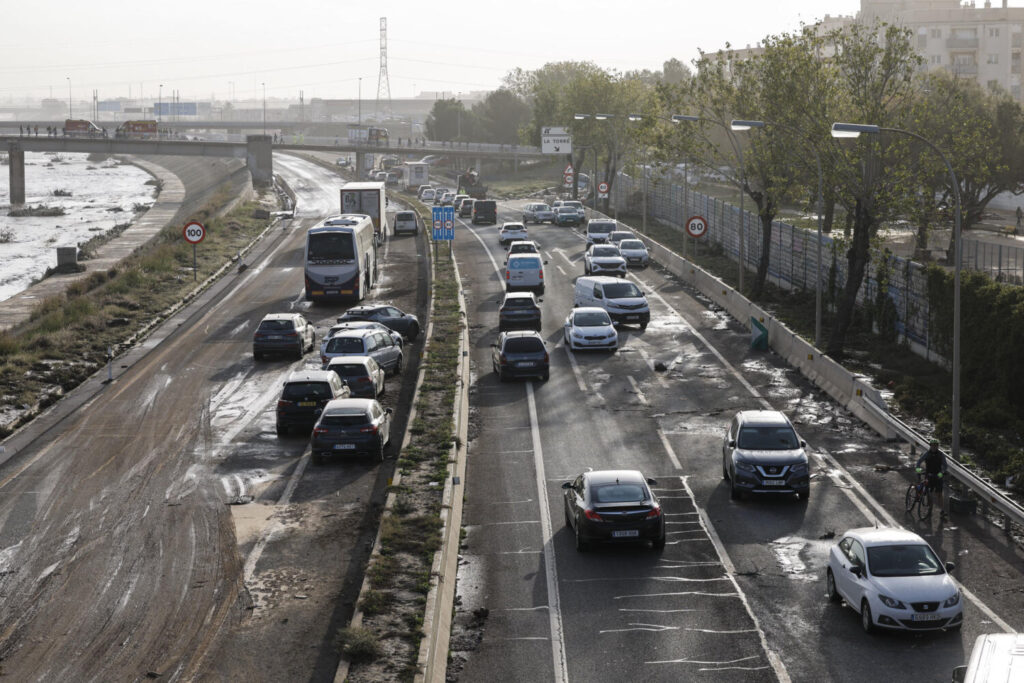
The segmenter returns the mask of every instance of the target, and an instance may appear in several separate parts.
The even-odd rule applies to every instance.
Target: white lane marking
[[[785,666],[780,657],[770,648],[763,630],[744,593],[735,578],[736,570],[708,516],[704,510],[698,508],[700,520],[720,559],[729,579],[733,584],[747,612],[755,627],[763,649],[780,683],[790,683],[791,679]],[[691,499],[695,501],[687,476],[680,477],[682,485],[688,490]]]
[[[741,594],[735,593],[717,593],[697,591],[685,591],[683,592],[655,593],[645,594],[630,594],[619,596],[614,596],[613,600],[654,597],[663,597],[686,596],[695,595],[705,597],[741,597]]]
[[[544,461],[533,385],[530,381],[526,386],[534,454],[536,481],[542,528],[542,544],[548,596],[552,651],[554,670],[554,682],[563,683],[568,679],[563,626],[562,622],[553,536],[544,468]]]
[[[676,631],[682,628],[678,626],[671,626],[650,624],[638,623],[631,623],[629,628],[599,630],[599,634],[628,632],[639,631],[655,632]]]
[[[582,372],[576,360],[574,352],[570,348],[568,344],[564,344],[564,347],[578,385],[578,387],[582,393],[587,393],[587,386],[584,380]]]
[[[646,664],[684,663],[706,665],[722,665],[733,664],[756,659],[756,655],[732,660],[718,661],[713,661],[695,660],[686,658],[671,660],[647,661]],[[710,670],[715,671],[729,669],[756,670],[764,669],[768,667],[724,667],[718,668],[713,669],[701,669],[701,671]]]
[[[658,435],[672,463],[677,470],[681,469],[681,465],[665,434],[660,427],[657,430]],[[663,496],[660,498],[664,499],[667,498]]]
[[[649,402],[642,390],[640,389],[639,385],[635,379],[632,375],[628,375],[627,378],[637,396],[640,403],[645,406],[650,406]]]
[[[562,267],[556,264],[556,268],[563,276],[567,276],[567,275],[566,271],[562,269]]]

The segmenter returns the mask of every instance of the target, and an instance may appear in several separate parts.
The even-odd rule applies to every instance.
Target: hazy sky
[[[436,4],[403,0],[294,0],[275,2],[223,0],[146,2],[121,0],[8,2],[3,3],[4,40],[0,42],[0,103],[46,97],[67,98],[69,81],[74,100],[88,100],[96,89],[101,100],[115,97],[156,98],[160,83],[165,101],[175,89],[183,100],[235,97],[240,100],[262,97],[264,82],[268,99],[306,97],[346,98],[358,95],[360,77],[362,98],[376,97],[379,71],[379,19],[386,16],[391,97],[409,97],[420,91],[463,92],[492,89],[516,66],[531,70],[553,60],[590,60],[603,67],[624,70],[639,68],[657,69],[672,56],[688,63],[702,50],[714,51],[728,43],[742,48],[768,35],[793,31],[826,15],[852,15],[859,9],[860,0],[601,0],[570,2],[527,0],[482,0]]]

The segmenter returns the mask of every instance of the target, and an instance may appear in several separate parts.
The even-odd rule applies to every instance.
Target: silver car
[[[329,339],[321,353],[322,367],[326,369],[331,359],[340,356],[371,356],[385,371],[389,370],[396,375],[400,373],[403,365],[403,354],[402,349],[388,333],[371,329],[342,330]]]
[[[554,223],[555,214],[551,207],[545,203],[529,203],[524,207],[522,221],[525,225],[531,222],[537,223],[550,222]]]
[[[643,241],[635,239],[623,239],[619,244],[619,251],[625,260],[628,267],[635,267],[646,268],[649,266],[650,258],[647,248]]]
[[[609,244],[593,244],[588,249],[584,257],[584,275],[608,275],[625,277],[627,266],[625,260],[616,246]]]

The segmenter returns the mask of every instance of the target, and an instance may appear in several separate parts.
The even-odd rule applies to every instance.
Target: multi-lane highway
[[[254,364],[250,348],[254,325],[269,311],[302,310],[317,323],[318,339],[344,307],[310,307],[302,297],[302,229],[338,209],[340,177],[309,162],[283,156],[276,163],[299,197],[298,218],[273,229],[247,260],[249,268],[224,279],[117,363],[114,382],[102,388],[97,377],[57,405],[64,419],[42,419],[18,436],[24,445],[0,469],[0,651],[3,673],[13,680],[139,680],[148,676],[172,680],[331,680],[338,663],[334,635],[350,618],[368,547],[375,532],[380,500],[394,461],[318,467],[309,464],[308,439],[275,435],[274,411],[281,383],[290,370],[320,367],[316,352],[301,361],[273,360]],[[389,240],[379,297],[424,316],[427,272],[421,235]],[[397,434],[404,430],[419,353],[411,347],[403,376],[389,379],[385,404],[395,408]]]
[[[546,382],[500,383],[490,370],[490,345],[497,335],[497,308],[503,289],[497,227],[459,224],[455,247],[468,299],[474,373],[465,517],[466,536],[460,565],[453,665],[460,680],[666,680],[749,680],[840,681],[889,680],[900,670],[922,680],[947,680],[953,667],[963,663],[977,634],[1024,627],[1024,557],[1018,544],[981,519],[957,517],[945,524],[908,520],[901,511],[911,455],[898,444],[886,443],[770,353],[750,350],[747,330],[657,267],[632,275],[647,292],[653,315],[648,329],[621,328],[619,353],[569,353],[562,341],[562,322],[572,306],[573,279],[582,274],[583,240],[576,229],[529,225],[546,259],[543,333],[551,355],[551,379]],[[959,632],[864,635],[856,612],[825,601],[824,570],[833,536],[851,527],[901,523],[926,538],[944,560],[954,561],[965,590],[965,624]],[[564,521],[561,484],[587,469],[636,468],[655,479],[667,518],[668,544],[660,554],[646,547],[615,547],[578,553]],[[723,431],[736,410],[768,407],[786,411],[812,449],[812,488],[808,503],[793,498],[732,501],[722,476],[721,453]],[[522,202],[501,203],[499,221],[520,219]]]

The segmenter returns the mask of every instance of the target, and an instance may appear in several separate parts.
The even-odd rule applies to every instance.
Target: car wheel
[[[505,372],[501,370],[496,370],[500,382],[507,382],[508,378]]]
[[[420,330],[418,325],[413,325],[410,329],[408,337],[409,341],[414,341],[418,337]]]
[[[399,355],[393,369],[393,374],[397,376],[397,375],[401,373],[403,364],[403,357],[400,353]]]
[[[588,550],[589,546],[587,542],[582,538],[580,531],[578,523],[575,528],[575,547],[578,552],[584,552]]]
[[[640,328],[642,330],[646,330],[648,323],[644,322],[645,323],[641,323]]]
[[[549,376],[550,376],[549,370],[545,370],[541,376],[541,381],[546,382],[549,380]]]
[[[385,444],[382,438],[378,450],[378,458],[377,458],[380,462],[384,462],[385,458]]]
[[[386,380],[381,386],[380,391],[375,395],[380,396],[385,395],[386,391]]]
[[[589,276],[590,274],[590,270],[585,264],[584,269],[584,274],[585,276]]]
[[[723,460],[722,469],[722,476],[723,480],[728,481],[729,479],[729,475],[728,470]]]
[[[322,465],[324,462],[324,456],[319,452],[313,452],[311,458],[313,465]]]
[[[288,434],[288,429],[286,426],[278,424],[276,427],[276,432],[277,436],[284,436]]]
[[[868,634],[872,633],[874,630],[874,625],[870,607],[866,598],[862,600],[861,609],[861,625],[864,632]]]
[[[826,575],[826,591],[829,602],[840,602],[840,596],[837,590],[833,573],[830,567]]]
[[[809,491],[807,492],[802,492],[798,493],[798,497],[801,502],[807,502],[809,498]]]
[[[563,509],[565,520],[565,524],[566,528],[572,528],[572,520],[571,516],[569,512],[568,505],[564,503],[563,505]]]
[[[663,550],[666,544],[666,537],[664,531],[661,536],[653,541],[652,542],[652,546],[653,550],[658,551]]]
[[[301,360],[303,357],[305,352],[304,347],[301,340],[300,340],[297,347],[296,352],[296,357]]]
[[[254,361],[259,361],[263,360],[264,356],[263,352],[258,352],[254,351],[253,354]]]
[[[736,487],[734,479],[730,484],[730,498],[733,500],[738,501],[742,499],[742,492]]]

